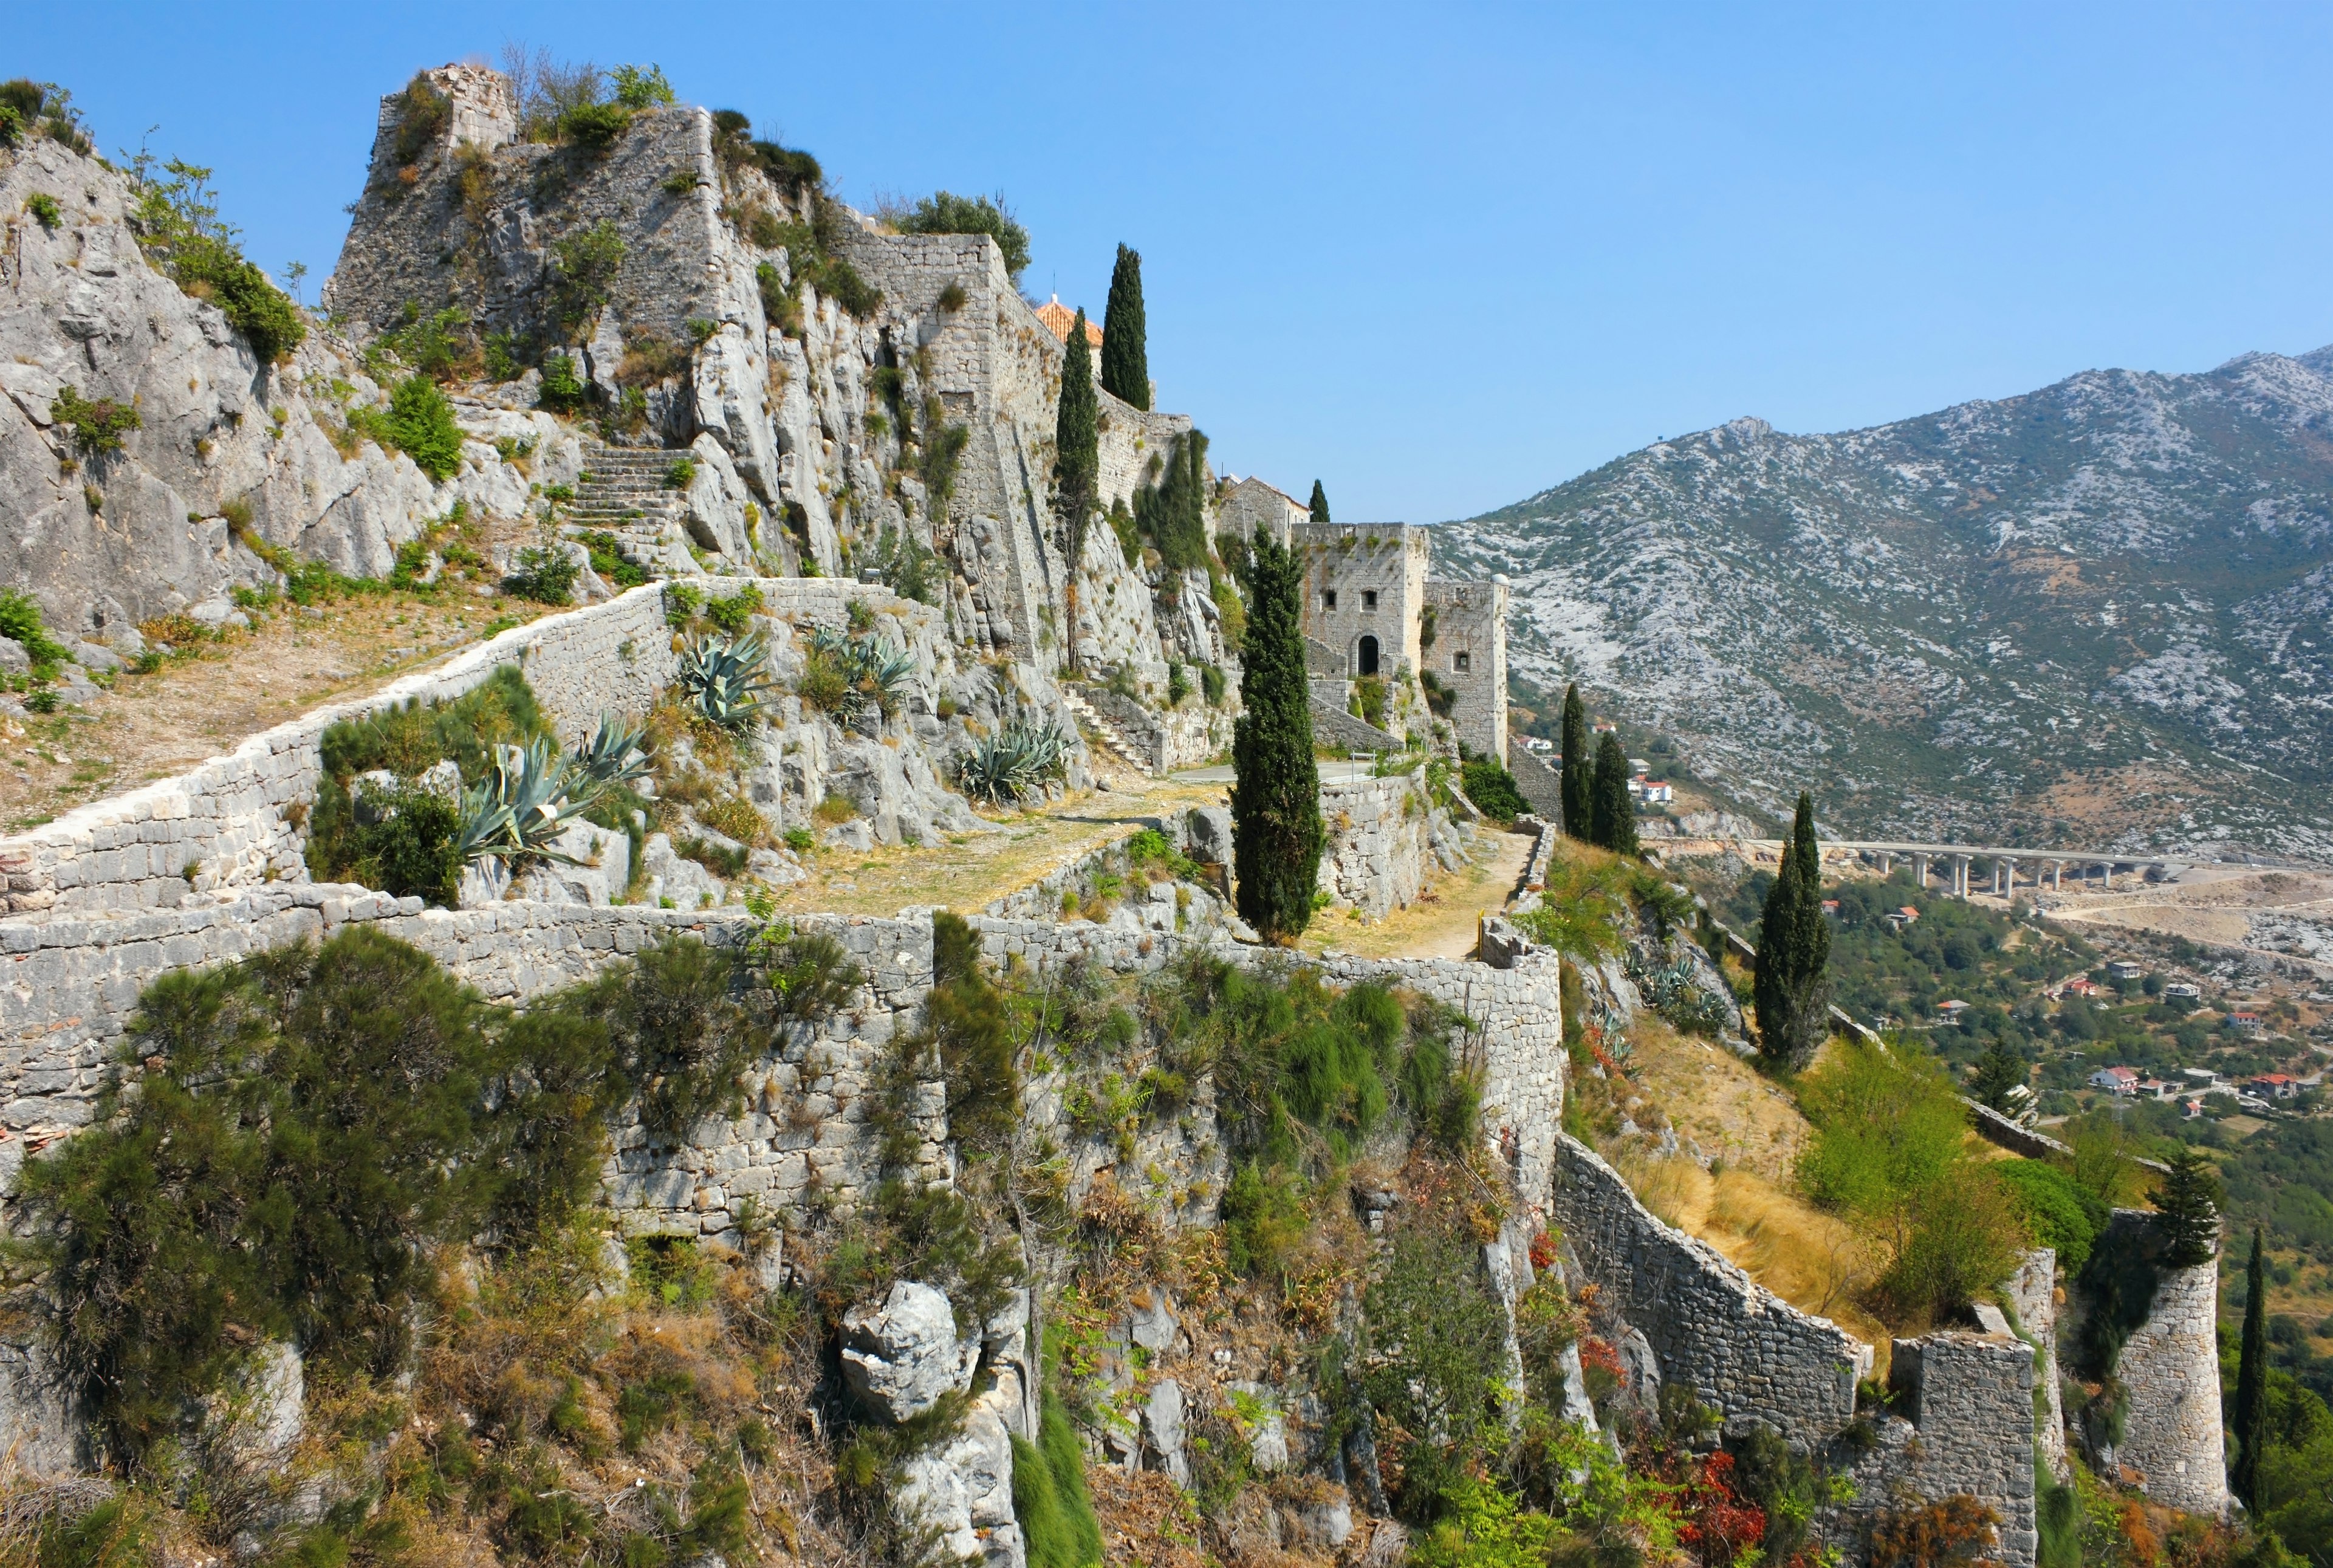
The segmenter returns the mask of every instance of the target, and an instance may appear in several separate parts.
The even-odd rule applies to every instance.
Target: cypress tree
[[[1592,772],[1589,842],[1618,853],[1634,855],[1640,851],[1628,789],[1627,759],[1616,736],[1608,733],[1601,738]]]
[[[2021,1087],[2030,1088],[2030,1074],[2026,1062],[2004,1044],[1995,1040],[1979,1058],[1969,1090],[1969,1097],[2003,1115],[2014,1116],[2021,1107],[2019,1099],[2012,1092]]]
[[[1205,519],[1207,438],[1195,428],[1175,438],[1166,456],[1161,477],[1155,486],[1145,486],[1135,496],[1138,526],[1151,538],[1166,566],[1176,571],[1205,566],[1208,557]]]
[[[1119,244],[1106,305],[1100,370],[1101,383],[1106,390],[1135,408],[1147,410],[1150,408],[1150,390],[1147,360],[1147,331],[1138,253]]]
[[[1310,922],[1325,832],[1320,815],[1308,681],[1300,615],[1304,572],[1298,559],[1260,527],[1252,544],[1252,601],[1243,642],[1243,714],[1235,720],[1233,749],[1235,776],[1230,806],[1234,824],[1235,897],[1240,914],[1269,942],[1291,944]]]
[[[1590,782],[1592,763],[1589,754],[1588,726],[1578,688],[1575,682],[1568,687],[1562,709],[1560,798],[1563,832],[1579,840],[1590,838],[1592,815]]]
[[[1080,309],[1070,330],[1064,359],[1056,429],[1055,505],[1065,529],[1069,565],[1065,591],[1067,664],[1072,670],[1078,667],[1077,630],[1079,604],[1079,574],[1088,523],[1096,509],[1099,477],[1098,440],[1098,404],[1083,309]]]
[[[1826,975],[1830,937],[1821,912],[1819,854],[1815,837],[1810,795],[1800,794],[1791,835],[1785,847],[1781,870],[1767,898],[1760,938],[1753,993],[1762,1055],[1774,1065],[1803,1067],[1827,1035],[1829,991]]]
[[[1329,505],[1321,482],[1316,478],[1310,499],[1310,520],[1315,524],[1326,524],[1331,521]]]
[[[2265,1323],[2266,1278],[2261,1229],[2255,1225],[2247,1272],[2247,1294],[2232,1422],[2240,1447],[2231,1479],[2234,1490],[2249,1509],[2256,1510],[2261,1462],[2268,1441],[2266,1374],[2269,1367]]]

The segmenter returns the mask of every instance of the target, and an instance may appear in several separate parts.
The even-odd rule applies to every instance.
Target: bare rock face
[[[0,276],[0,582],[33,592],[54,628],[117,644],[141,620],[222,597],[230,587],[272,581],[272,570],[237,537],[224,514],[232,502],[249,505],[254,534],[368,575],[385,573],[398,546],[454,502],[407,459],[366,445],[345,460],[327,435],[311,391],[338,378],[360,397],[379,395],[351,360],[317,332],[287,365],[264,366],[216,306],[190,297],[147,262],[128,219],[135,195],[126,177],[51,139],[36,139],[0,157],[0,210],[18,213],[34,194],[53,197],[62,212],[54,230],[30,219],[14,225]],[[95,450],[60,418],[66,387],[79,399],[135,409],[139,426],[118,432],[119,450]]]
[[[925,1412],[947,1393],[968,1389],[981,1352],[978,1340],[959,1339],[952,1306],[946,1294],[926,1284],[897,1282],[881,1307],[861,1305],[846,1313],[841,1325],[846,1342],[842,1354],[845,1380],[851,1391],[878,1417],[895,1425]]]

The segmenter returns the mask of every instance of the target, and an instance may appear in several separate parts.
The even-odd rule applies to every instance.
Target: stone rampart
[[[2045,1247],[2029,1254],[2002,1288],[2008,1304],[2016,1316],[2015,1328],[2040,1351],[2033,1370],[2033,1386],[2040,1404],[2034,1419],[2036,1441],[2055,1475],[2061,1482],[2069,1477],[2057,1350],[2056,1252]]]
[[[1619,1314],[1648,1341],[1665,1380],[1683,1380],[1732,1425],[1758,1423],[1806,1448],[1824,1442],[1854,1419],[1857,1381],[1871,1371],[1874,1352],[1828,1320],[1805,1313],[1766,1291],[1709,1245],[1668,1227],[1646,1209],[1619,1174],[1586,1146],[1559,1132],[1551,1208],[1589,1279],[1603,1289]]]
[[[1318,694],[1322,682],[1316,680],[1314,692],[1310,702],[1310,713],[1316,743],[1354,751],[1397,752],[1406,749],[1402,739],[1350,714],[1339,704],[1332,703]],[[1340,691],[1347,684],[1339,678],[1334,683]]]
[[[437,668],[400,678],[369,697],[317,709],[245,740],[234,751],[178,775],[76,809],[43,826],[0,841],[7,915],[175,908],[194,895],[305,880],[303,807],[313,801],[321,779],[321,737],[331,724],[413,702],[445,702],[472,690],[505,664],[521,669],[561,740],[571,745],[588,736],[602,713],[638,716],[673,678],[677,666],[660,586],[651,583],[598,605],[551,616],[505,632]],[[756,582],[767,613],[802,626],[844,627],[851,601],[862,600],[919,628],[918,649],[934,659],[941,657],[937,613],[874,586],[803,578],[706,579],[692,584],[707,594],[730,594]]]
[[[1432,847],[1429,837],[1435,819],[1421,770],[1406,774],[1323,784],[1320,807],[1328,832],[1320,864],[1320,881],[1333,902],[1377,919],[1414,900],[1423,887]]]
[[[1927,1500],[1968,1495],[1993,1510],[2000,1518],[1999,1561],[2007,1568],[2031,1568],[2038,1543],[2034,1491],[2032,1383],[2035,1360],[2032,1346],[2012,1335],[1946,1332],[1892,1342],[1890,1376],[1898,1414],[1907,1419],[1918,1438],[1899,1447],[1883,1442],[1876,1477],[1886,1486],[1862,1487],[1867,1504],[1880,1503],[1892,1491],[1906,1489]]]

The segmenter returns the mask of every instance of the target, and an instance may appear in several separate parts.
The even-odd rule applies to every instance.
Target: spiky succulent
[[[465,864],[489,858],[514,860],[531,858],[576,863],[574,858],[557,849],[554,842],[591,803],[600,789],[546,738],[539,738],[524,747],[504,746],[498,750],[494,777],[465,792],[456,845]]]
[[[597,789],[603,789],[646,776],[651,770],[644,749],[645,726],[629,726],[603,712],[592,737],[574,752],[572,759],[576,768]]]
[[[1048,780],[1064,773],[1069,741],[1059,728],[1050,724],[1034,724],[1016,717],[988,736],[980,738],[956,763],[957,782],[967,796],[996,806],[1015,802]]]
[[[821,661],[841,678],[841,694],[830,697],[827,703],[847,721],[856,717],[871,703],[888,717],[894,712],[916,673],[915,658],[876,635],[850,636],[833,628],[821,627],[811,632],[807,649],[812,659]]]
[[[768,705],[762,694],[773,689],[764,671],[764,645],[759,631],[748,631],[734,638],[715,632],[692,640],[684,649],[677,674],[678,682],[705,720],[734,733],[742,733]]]

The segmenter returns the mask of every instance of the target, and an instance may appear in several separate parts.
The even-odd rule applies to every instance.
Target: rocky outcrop
[[[977,1339],[959,1338],[953,1307],[945,1293],[926,1284],[903,1280],[894,1284],[882,1306],[860,1305],[844,1314],[841,1358],[845,1380],[852,1393],[878,1419],[893,1424],[903,1423],[932,1408],[946,1394],[968,1390],[982,1351]]]

